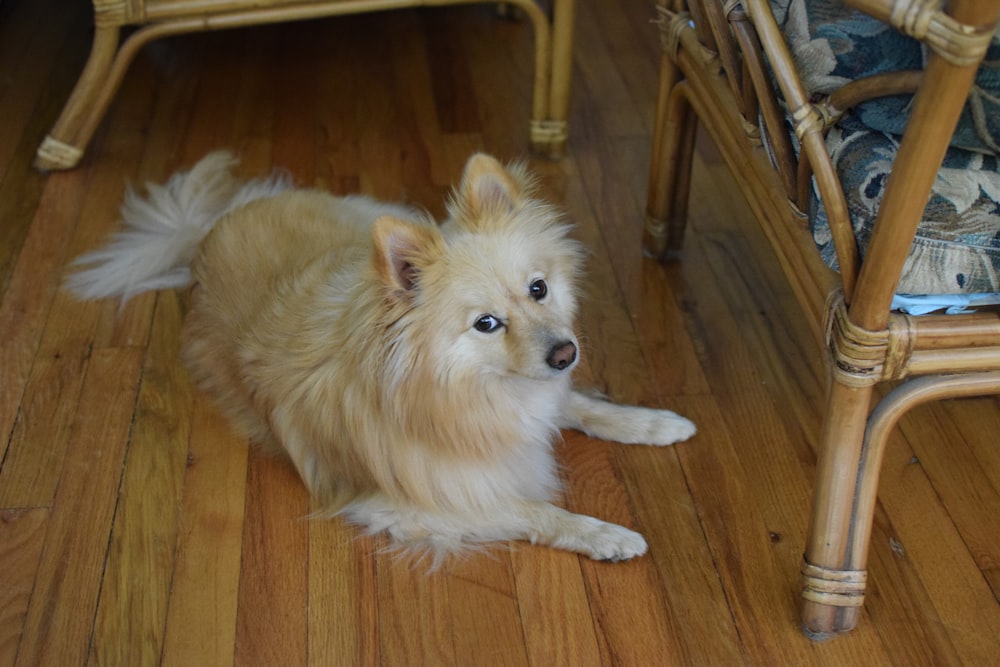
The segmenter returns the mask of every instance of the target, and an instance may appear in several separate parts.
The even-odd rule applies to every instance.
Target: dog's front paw
[[[638,533],[622,526],[602,521],[586,516],[588,525],[584,531],[565,537],[558,546],[583,554],[595,560],[615,562],[627,560],[644,554],[648,548],[645,539]]]
[[[645,441],[648,444],[662,446],[684,441],[692,437],[697,431],[695,424],[687,419],[667,410],[654,410],[650,416]]]
[[[578,429],[593,437],[628,444],[667,445],[686,440],[695,434],[697,428],[691,421],[669,410],[617,404],[593,398],[575,391],[570,398],[565,426]]]
[[[626,444],[644,444],[658,446],[669,445],[686,440],[693,436],[697,430],[693,422],[670,411],[666,410],[639,408],[630,408],[628,414],[621,420],[618,431],[613,439]]]

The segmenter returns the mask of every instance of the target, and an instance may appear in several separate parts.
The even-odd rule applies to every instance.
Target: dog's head
[[[449,219],[440,228],[384,216],[376,222],[374,231],[375,269],[396,314],[393,319],[411,348],[408,353],[434,355],[436,373],[490,374],[546,380],[567,375],[579,358],[578,343],[573,328],[577,308],[576,285],[583,258],[582,247],[568,236],[569,229],[556,210],[533,196],[533,189],[525,170],[521,166],[505,167],[491,157],[480,154],[469,159],[460,184],[448,205]]]

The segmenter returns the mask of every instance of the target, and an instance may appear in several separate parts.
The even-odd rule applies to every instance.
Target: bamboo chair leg
[[[901,417],[914,408],[933,401],[1000,394],[1000,370],[969,375],[932,375],[911,380],[897,387],[881,400],[869,418],[862,455],[853,521],[849,533],[851,537],[847,565],[849,570],[860,571],[866,570],[871,539],[880,473],[889,437]],[[862,607],[854,606],[842,609],[840,619],[844,630],[855,627]]]
[[[665,56],[664,66],[661,70],[660,94],[661,98],[655,123],[648,189],[646,222],[643,241],[646,253],[661,260],[666,260],[681,247],[687,214],[687,206],[697,120],[684,91],[685,82],[676,83],[679,72],[674,64]]]
[[[856,621],[856,612],[845,616],[843,609],[860,606],[864,598],[864,572],[850,567],[849,555],[852,525],[857,521],[855,500],[859,479],[871,473],[871,461],[863,461],[863,445],[873,389],[871,385],[859,387],[845,384],[835,377],[830,389],[822,435],[821,450],[813,501],[813,512],[803,567],[803,588],[802,625],[804,633],[812,639],[823,639],[851,629]]]
[[[555,0],[550,19],[546,19],[533,0],[526,0],[527,4],[524,8],[534,22],[536,49],[536,78],[530,136],[532,150],[553,159],[563,158],[568,138],[568,115],[571,77],[572,73],[572,43],[575,14],[575,0]]]
[[[98,107],[102,98],[109,99],[117,87],[117,82],[112,81],[111,74],[119,45],[119,28],[115,26],[100,26],[96,28],[90,56],[72,93],[56,123],[37,151],[35,162],[36,169],[47,170],[72,168],[78,163],[97,123],[93,117],[100,118],[104,110]],[[113,87],[111,91],[104,90],[109,86]]]
[[[679,69],[667,53],[665,50],[661,54],[657,98],[652,136],[648,192],[651,193],[659,187],[662,181],[661,173],[663,166],[661,158],[666,123],[669,115],[668,110],[668,101],[673,88],[682,76]]]
[[[680,135],[681,144],[680,151],[677,157],[675,187],[672,199],[672,204],[667,232],[667,239],[664,258],[670,258],[679,253],[682,249],[688,214],[688,205],[691,188],[694,149],[697,130],[697,115],[690,111],[684,118],[681,124]]]

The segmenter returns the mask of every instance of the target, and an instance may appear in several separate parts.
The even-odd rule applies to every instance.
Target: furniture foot
[[[558,159],[564,156],[568,138],[568,125],[567,121],[550,120],[530,121],[530,135],[532,151],[551,159]]]
[[[83,156],[83,150],[60,141],[48,134],[37,151],[34,166],[40,171],[63,170],[75,167]]]
[[[840,381],[835,376],[831,386],[823,428],[813,501],[813,511],[805,555],[803,590],[802,627],[811,636],[826,636],[850,630],[856,622],[856,613],[845,614],[846,610],[863,605],[865,581],[864,572],[851,565],[851,528],[856,522],[856,492],[861,478],[868,474],[878,476],[878,468],[863,470],[863,445],[873,386],[852,386]]]

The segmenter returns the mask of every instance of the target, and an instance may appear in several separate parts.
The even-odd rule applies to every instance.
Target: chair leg
[[[657,109],[654,125],[646,213],[646,221],[643,242],[646,253],[661,260],[680,250],[687,216],[687,208],[697,120],[686,97],[680,71],[665,52],[661,62]]]
[[[543,42],[547,41],[550,45],[540,57],[536,77],[535,99],[530,129],[531,149],[554,160],[563,157],[568,139],[568,117],[572,63],[572,46],[575,16],[575,0],[556,0],[552,6],[550,40],[542,40],[541,31],[549,29],[549,23],[536,21],[536,49],[542,49]]]
[[[680,145],[675,164],[674,187],[669,214],[664,259],[669,258],[681,251],[687,222],[689,197],[691,190],[691,182],[697,125],[697,115],[690,111],[680,122]]]
[[[102,99],[109,101],[118,83],[111,74],[119,46],[119,30],[117,26],[100,25],[96,28],[90,56],[72,93],[56,123],[37,151],[35,162],[35,167],[42,170],[65,169],[73,168],[79,161],[108,102],[101,103]]]
[[[909,410],[929,402],[953,398],[1000,394],[1000,370],[966,375],[932,375],[909,380],[889,392],[872,411],[868,421],[859,469],[855,506],[849,531],[850,541],[846,567],[850,571],[862,571],[866,569],[874,519],[879,478],[889,437],[901,417]],[[859,620],[861,605],[844,607],[840,613],[835,631],[844,632],[854,627]],[[863,594],[863,587],[858,594]]]
[[[808,536],[803,566],[803,604],[801,617],[803,630],[811,639],[823,639],[852,629],[857,621],[857,611],[864,601],[865,571],[852,564],[851,548],[855,527],[866,519],[859,516],[856,502],[858,486],[866,476],[877,475],[879,462],[863,455],[863,445],[873,389],[871,385],[858,387],[846,384],[834,378],[829,394],[822,436],[813,501],[812,521]]]

